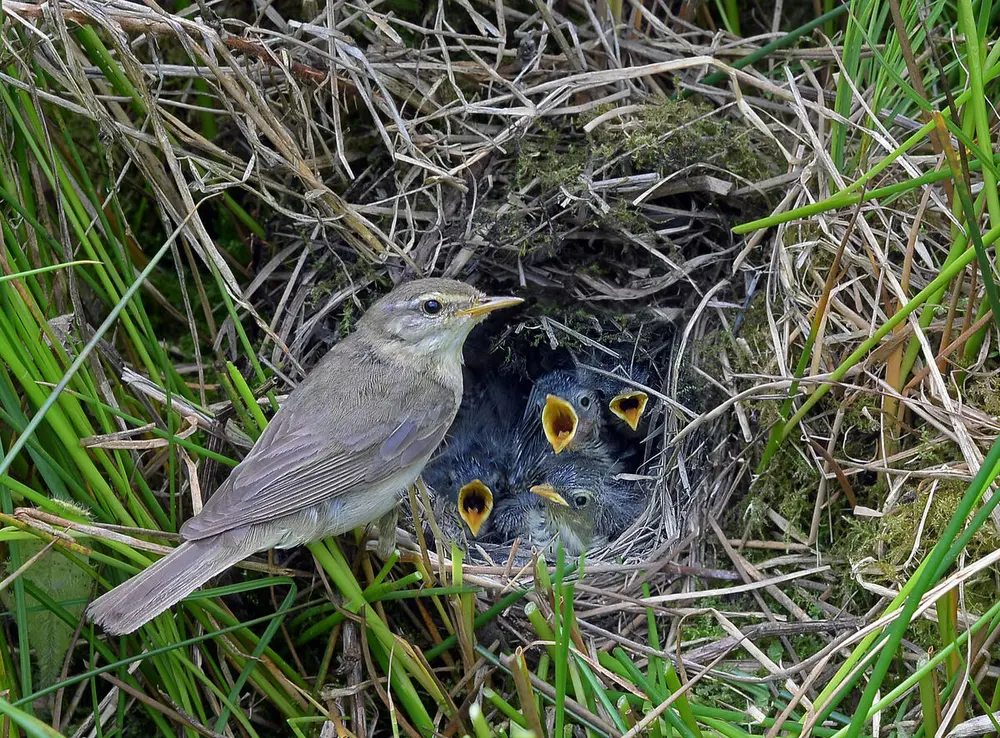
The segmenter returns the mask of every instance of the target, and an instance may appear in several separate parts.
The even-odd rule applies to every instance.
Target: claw
[[[459,489],[458,500],[458,507],[460,516],[465,522],[474,536],[478,536],[480,530],[492,512],[493,506],[493,496],[491,491],[480,479],[474,479]]]
[[[566,449],[573,440],[576,434],[579,422],[577,414],[569,402],[558,396],[549,394],[546,398],[546,402],[542,412],[542,426],[546,437],[556,454]]]

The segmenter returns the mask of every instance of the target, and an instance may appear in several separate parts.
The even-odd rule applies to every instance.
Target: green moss
[[[554,299],[547,299],[543,295],[535,304],[532,312],[536,315],[550,317],[589,339],[604,343],[631,343],[634,336],[643,335],[644,322],[640,314],[626,313],[610,316],[599,316],[586,306],[577,303],[563,304],[557,294]],[[585,355],[591,350],[589,344],[564,331],[557,331],[559,347]],[[534,331],[527,343],[529,347],[547,346],[549,342],[548,336],[543,330]]]
[[[550,230],[546,228],[538,229],[537,224],[520,208],[511,208],[498,215],[492,217],[486,227],[490,240],[494,242],[517,250],[518,257],[523,258],[535,253],[550,249],[554,246],[554,239]]]
[[[547,146],[540,148],[529,146],[519,158],[516,170],[516,180],[519,187],[524,187],[537,178],[542,190],[546,192],[566,187],[572,191],[580,189],[579,177],[583,173],[588,155],[585,147],[572,145],[561,152]]]
[[[347,300],[344,304],[342,315],[338,323],[338,340],[344,338],[350,333],[357,318],[353,301]]]
[[[598,227],[603,224],[635,234],[651,233],[652,229],[646,217],[628,201],[624,200],[615,203],[608,214],[593,224]]]
[[[759,477],[747,500],[746,519],[752,532],[761,535],[774,526],[766,516],[767,507],[773,508],[795,528],[801,531],[808,531],[815,503],[815,492],[820,478],[816,468],[791,444],[787,443],[780,447],[764,471]]]
[[[966,380],[965,385],[964,399],[967,404],[977,408],[990,415],[996,417],[1000,416],[1000,374],[992,372],[970,374]]]
[[[706,612],[705,614],[694,615],[684,618],[682,636],[684,641],[691,641],[701,639],[705,639],[709,641],[717,641],[725,638],[728,634],[719,624],[716,618],[711,614]],[[700,598],[697,603],[699,608],[720,610],[727,611],[732,609],[732,603],[721,597]]]
[[[965,491],[965,484],[956,480],[938,481],[931,500],[931,485],[926,482],[909,481],[902,491],[902,500],[889,514],[879,518],[847,520],[843,534],[835,541],[832,554],[854,566],[864,562],[858,574],[866,581],[894,588],[902,586],[940,538]],[[994,603],[998,584],[998,572],[985,571],[965,582],[965,604],[971,612],[982,612]],[[1000,538],[991,525],[986,525],[974,535],[966,550],[970,559],[976,559],[1000,547]],[[914,640],[923,645],[933,645],[938,641],[936,626],[929,628],[914,627]],[[841,587],[857,591],[852,579],[846,571],[841,580]]]
[[[726,171],[748,181],[759,181],[774,173],[779,154],[771,141],[743,122],[715,113],[713,108],[690,101],[662,100],[644,107],[625,121],[600,125],[589,135],[578,130],[560,131],[545,123],[539,125],[521,144],[515,170],[515,184],[519,189],[537,181],[542,197],[563,190],[579,196],[586,193],[588,172],[598,172],[595,177],[602,179],[652,172],[664,177],[689,167],[694,174],[699,170]],[[627,207],[613,206],[610,219],[635,227],[638,219]],[[575,122],[581,127],[605,111],[603,106]]]
[[[775,145],[755,129],[740,121],[715,113],[712,107],[689,100],[663,99],[638,111],[624,128],[608,124],[598,127],[593,134],[594,143],[600,147],[608,147],[624,153],[636,171],[653,171],[665,175],[690,167],[723,169],[749,181],[758,181],[771,175],[779,158]]]
[[[537,178],[544,193],[555,190],[562,186],[569,186],[576,190],[576,183],[579,176],[583,171],[588,153],[585,145],[580,144],[581,139],[570,137],[578,143],[562,144],[562,132],[543,122],[536,127],[532,136],[521,143],[515,169],[515,184],[518,189],[523,188]]]
[[[910,556],[917,531],[926,508],[927,512],[916,558],[917,562],[931,549],[947,526],[966,490],[966,483],[956,480],[940,480],[930,500],[932,484],[924,483],[918,487],[916,497],[912,502],[898,505],[891,514],[884,517],[881,534],[888,558],[898,566]],[[971,557],[978,558],[1000,547],[1000,538],[991,525],[985,525],[974,535],[966,550]]]

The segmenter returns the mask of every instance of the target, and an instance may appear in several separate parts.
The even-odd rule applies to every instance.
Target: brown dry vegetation
[[[790,722],[815,719],[808,707],[945,530],[996,433],[998,405],[993,335],[979,333],[983,280],[973,281],[975,262],[861,360],[844,363],[859,346],[951,263],[961,214],[950,181],[797,213],[864,178],[866,190],[911,181],[943,161],[930,135],[866,182],[869,171],[921,126],[920,113],[877,91],[836,90],[846,45],[815,32],[744,69],[742,59],[781,33],[745,40],[711,27],[708,9],[684,18],[656,3],[268,3],[255,14],[233,2],[172,8],[114,0],[45,5],[4,0],[1,263],[4,275],[81,258],[103,262],[0,285],[10,310],[31,330],[7,333],[0,451],[7,452],[75,358],[89,356],[57,406],[70,421],[66,433],[52,419],[39,423],[68,482],[26,449],[4,461],[10,574],[42,547],[24,540],[61,541],[48,556],[73,566],[26,567],[5,583],[0,695],[62,730],[89,730],[100,700],[144,709],[112,709],[98,719],[131,735],[149,730],[272,736],[312,726],[354,734],[468,732],[482,707],[494,729],[514,730],[506,702],[532,726],[563,719],[536,695],[567,694],[556,661],[576,650],[568,716],[602,735],[659,730],[655,699],[684,685],[703,731],[713,719],[764,731],[749,709]],[[364,606],[336,575],[339,549],[330,542],[256,566],[278,578],[257,590],[245,570],[232,573],[227,595],[184,603],[178,623],[107,642],[78,615],[93,589],[82,570],[117,582],[209,493],[256,433],[251,395],[280,394],[348,330],[367,303],[411,275],[447,275],[529,300],[511,324],[481,335],[469,363],[511,364],[536,375],[561,351],[613,353],[652,368],[653,424],[638,471],[652,496],[647,512],[620,541],[589,555],[579,580],[473,550],[464,568],[440,545],[431,551],[413,530],[400,530],[401,559],[376,578],[382,564],[362,539],[342,540],[350,570],[374,602]],[[927,652],[948,644],[948,624],[974,620],[995,603],[991,568],[968,577],[961,603],[940,594],[913,636],[900,677]],[[230,626],[232,631],[147,659],[137,673],[106,679],[92,670]],[[71,604],[29,615],[36,602],[20,575]],[[974,561],[997,548],[994,526],[980,528],[965,551]],[[759,469],[772,430],[815,401]],[[992,689],[991,636],[969,679]],[[390,667],[385,643],[413,644],[414,662]],[[155,263],[128,309],[111,313],[142,270]],[[611,711],[597,696],[631,692],[633,706]],[[82,691],[37,692],[80,674]],[[772,25],[756,7],[743,21],[763,32]],[[366,629],[354,614],[389,623],[385,632]],[[17,373],[29,354],[48,369]]]

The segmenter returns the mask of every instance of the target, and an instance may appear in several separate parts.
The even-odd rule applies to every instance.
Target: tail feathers
[[[236,545],[226,536],[216,536],[208,539],[186,542],[136,576],[103,595],[90,604],[86,612],[87,617],[112,635],[128,634],[171,607],[213,577],[253,553],[246,546]]]

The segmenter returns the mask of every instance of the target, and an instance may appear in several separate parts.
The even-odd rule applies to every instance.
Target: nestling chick
[[[500,471],[492,460],[477,452],[471,446],[460,451],[446,451],[433,459],[424,470],[423,478],[437,496],[447,500],[475,537],[483,532],[494,506],[493,490],[500,478]]]
[[[506,490],[506,468],[512,455],[523,396],[515,386],[498,378],[489,378],[472,389],[449,432],[444,449],[429,462],[423,473],[424,480],[439,496],[448,499],[474,536],[486,537],[491,527],[490,519],[502,490]]]
[[[616,478],[616,469],[611,469],[590,459],[553,459],[542,472],[543,481],[530,487],[531,492],[543,499],[542,514],[532,519],[529,537],[535,545],[552,545],[555,538],[560,539],[567,555],[576,556],[591,548],[603,546],[616,538],[642,514],[646,505],[645,495],[637,483]]]
[[[573,372],[559,370],[544,375],[537,380],[530,394],[524,416],[525,423],[530,427],[540,423],[545,437],[556,454],[567,451],[588,455],[610,462],[610,457],[603,435],[604,424],[599,392],[594,388],[581,383]]]
[[[518,537],[537,548],[548,548],[558,537],[569,555],[575,555],[615,537],[639,516],[646,503],[639,486],[615,478],[621,467],[610,457],[614,449],[602,437],[602,405],[598,391],[581,385],[570,372],[554,372],[541,378],[535,385],[522,414],[522,397],[514,386],[499,379],[491,379],[471,390],[469,400],[451,429],[446,447],[424,470],[424,479],[449,501],[476,536],[476,541],[488,544],[509,544]],[[474,503],[488,495],[493,507],[480,509]],[[555,434],[564,420],[566,436]]]
[[[649,402],[649,395],[634,384],[646,384],[648,378],[646,370],[634,365],[628,369],[595,356],[588,358],[587,363],[616,374],[614,378],[588,369],[585,364],[577,364],[576,377],[581,384],[599,392],[611,416],[610,429],[629,438],[645,435],[648,425],[647,407]]]

